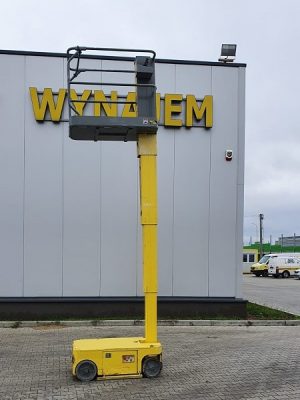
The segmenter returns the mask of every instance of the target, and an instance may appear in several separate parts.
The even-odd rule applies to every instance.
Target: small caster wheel
[[[85,382],[91,381],[94,380],[97,374],[97,368],[94,362],[93,362],[89,360],[80,361],[76,368],[76,376],[80,381]]]
[[[143,376],[147,378],[154,378],[158,377],[161,371],[162,367],[162,363],[158,358],[154,357],[148,357],[143,361],[142,370]]]

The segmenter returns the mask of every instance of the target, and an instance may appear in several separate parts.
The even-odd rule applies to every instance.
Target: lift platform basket
[[[156,97],[155,74],[155,52],[151,50],[129,50],[105,48],[81,47],[73,47],[68,49],[67,54],[68,59],[67,67],[68,100],[69,116],[69,137],[75,140],[84,140],[97,141],[101,140],[118,141],[137,141],[137,134],[153,134],[157,132],[158,126],[156,118]],[[109,100],[105,100],[106,105],[118,104],[127,104],[134,108],[135,112],[135,116],[131,117],[112,116],[102,115],[93,115],[92,111],[93,107],[85,107],[89,104],[98,104],[99,110],[104,99],[98,100],[99,99],[87,100],[74,98],[70,94],[75,85],[78,87],[96,86],[113,88],[120,87],[135,87],[135,99],[129,102],[121,98],[115,101]],[[117,69],[94,68],[86,67],[88,59],[105,60],[109,59],[103,53],[111,52],[142,53],[134,58],[125,58],[133,64],[133,69]],[[118,74],[118,81],[119,81],[121,76],[135,75],[135,83],[125,82],[109,82],[104,80],[89,80],[85,78],[90,76],[95,73],[99,76],[106,75],[102,73]],[[120,61],[120,57],[114,57],[109,60],[115,61],[116,66]],[[88,54],[92,51],[92,55]]]

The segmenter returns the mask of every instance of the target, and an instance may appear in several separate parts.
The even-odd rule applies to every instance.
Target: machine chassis
[[[82,381],[90,381],[94,379],[102,380],[106,379],[129,378],[137,378],[144,377],[153,378],[159,376],[162,366],[162,347],[159,342],[153,343],[145,342],[145,338],[141,337],[125,337],[123,338],[85,339],[76,340],[73,342],[72,357],[72,374]]]

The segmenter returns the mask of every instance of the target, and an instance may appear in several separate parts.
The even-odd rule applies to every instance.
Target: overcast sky
[[[273,240],[282,234],[287,235],[300,234],[300,100],[300,79],[299,75],[300,53],[300,0],[171,0],[38,0],[12,0],[0,2],[0,49],[63,52],[69,47],[77,44],[100,47],[154,48],[159,58],[187,59],[206,61],[217,61],[222,43],[234,43],[238,44],[236,61],[247,63],[246,82],[246,133],[244,241],[249,243],[249,238],[257,239],[258,229],[258,215],[261,211],[265,216],[264,226],[265,242],[272,234]]]

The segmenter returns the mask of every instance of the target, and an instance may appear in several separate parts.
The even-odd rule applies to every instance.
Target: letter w
[[[47,109],[49,109],[50,116],[52,121],[60,121],[62,113],[65,99],[66,95],[66,89],[59,89],[56,102],[55,104],[53,93],[51,88],[45,88],[42,94],[41,101],[39,101],[38,93],[36,87],[31,87],[29,88],[35,119],[38,121],[44,121]]]

